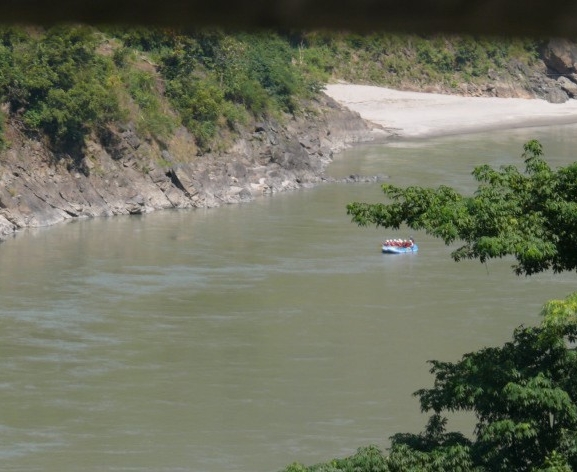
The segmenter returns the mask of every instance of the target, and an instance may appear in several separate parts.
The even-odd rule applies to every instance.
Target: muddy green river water
[[[550,298],[562,298],[577,288],[574,274],[516,277],[510,269],[512,260],[454,263],[450,258],[451,248],[423,233],[358,227],[350,223],[344,205],[353,200],[378,201],[382,195],[378,184],[332,184],[210,210],[170,211],[140,216],[89,220],[23,232],[0,245],[0,469],[7,471],[125,471],[262,472],[277,471],[294,461],[310,464],[353,453],[357,447],[374,443],[386,449],[389,436],[397,432],[418,432],[427,422],[411,392],[432,384],[427,359],[457,360],[463,353],[508,341],[516,325],[538,323],[540,307]],[[338,156],[329,171],[333,176],[387,174],[395,185],[452,185],[465,192],[477,188],[469,173],[477,164],[521,164],[522,144],[533,137],[541,140],[551,165],[565,165],[574,160],[576,126],[563,126],[358,146]],[[381,239],[414,235],[420,249],[417,254],[394,256],[380,254]],[[454,417],[448,427],[467,431],[472,423],[469,417]]]

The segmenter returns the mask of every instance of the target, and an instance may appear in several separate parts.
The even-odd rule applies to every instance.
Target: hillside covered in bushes
[[[473,95],[540,97],[559,102],[573,96],[572,45],[564,43],[553,49],[548,41],[449,37],[398,36],[383,34],[362,36],[332,32],[222,32],[63,25],[49,28],[4,26],[0,30],[0,236],[26,226],[41,226],[76,217],[148,212],[156,209],[208,206],[252,199],[255,195],[294,188],[321,180],[332,153],[350,141],[367,138],[368,127],[359,118],[341,108],[321,92],[325,83],[340,80],[409,89]]]
[[[330,33],[241,33],[227,34],[217,31],[130,30],[117,28],[97,29],[86,26],[62,26],[48,29],[5,27],[0,32],[0,98],[5,105],[3,119],[16,121],[24,131],[42,133],[54,150],[64,152],[81,151],[86,136],[93,132],[105,139],[105,126],[132,120],[141,135],[162,141],[168,139],[181,124],[191,132],[200,152],[225,148],[233,142],[236,129],[264,117],[299,113],[305,100],[315,98],[324,83],[335,80],[375,84],[414,90],[436,90],[451,93],[479,94],[495,92],[495,83],[500,83],[502,94],[535,95],[531,77],[547,71],[539,55],[544,45],[534,40],[518,40],[448,37],[395,36],[383,34],[364,36]],[[9,145],[4,135],[4,146]]]

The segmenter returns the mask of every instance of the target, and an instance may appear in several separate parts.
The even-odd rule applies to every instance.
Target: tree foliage
[[[230,129],[250,115],[257,117],[282,113],[294,113],[298,111],[300,100],[311,95],[303,74],[293,63],[293,52],[288,41],[280,35],[273,33],[248,34],[244,33],[228,34],[218,31],[199,31],[173,36],[174,47],[158,50],[161,73],[166,81],[166,94],[183,118],[183,122],[195,135],[201,149],[208,149],[220,130],[226,125]]]
[[[109,27],[101,30],[80,25],[61,25],[48,28],[0,28],[0,95],[3,102],[9,104],[10,114],[29,131],[43,133],[57,151],[65,151],[82,146],[87,135],[101,127],[112,124],[127,117],[136,123],[137,129],[148,137],[164,140],[182,123],[192,132],[201,151],[212,149],[226,133],[233,132],[251,116],[261,119],[267,116],[298,112],[302,98],[311,98],[314,91],[302,72],[293,62],[294,51],[286,37],[271,32],[254,34],[178,29]]]
[[[577,466],[577,355],[573,344],[577,338],[576,308],[577,293],[562,301],[549,302],[543,310],[543,321],[539,327],[520,327],[515,330],[512,341],[499,348],[487,348],[465,355],[456,363],[433,361],[431,372],[436,377],[433,388],[416,391],[424,412],[433,412],[432,420],[437,423],[442,412],[471,411],[476,417],[475,439],[470,444],[462,438],[455,442],[463,451],[467,450],[472,464],[482,470],[501,471],[574,470]],[[414,435],[396,435],[393,439],[393,448],[405,445],[419,452],[427,452],[428,442],[420,443]],[[440,436],[445,439],[453,438],[441,432]],[[550,469],[555,462],[557,469]],[[436,446],[430,451],[439,451]]]
[[[94,31],[86,27],[70,27],[58,26],[28,40],[12,35],[8,41],[9,59],[5,60],[4,77],[4,96],[9,103],[13,113],[20,113],[23,121],[29,128],[42,130],[49,136],[53,144],[59,148],[80,145],[91,128],[118,118],[120,113],[117,97],[106,84],[111,71],[111,61],[96,53],[97,40]]]
[[[556,272],[577,270],[577,163],[553,171],[544,159],[542,146],[537,140],[531,140],[524,145],[525,171],[520,171],[514,166],[504,166],[497,170],[485,164],[474,169],[473,176],[480,184],[473,196],[465,196],[446,186],[441,186],[435,189],[412,186],[404,189],[388,184],[382,186],[383,192],[391,202],[374,204],[354,202],[346,207],[354,222],[362,226],[373,224],[377,226],[398,229],[403,223],[416,230],[423,230],[443,240],[447,245],[457,241],[464,243],[451,254],[456,261],[463,259],[477,259],[482,262],[492,258],[514,256],[517,262],[514,267],[515,273],[529,275],[551,269]]]
[[[400,433],[392,436],[389,454],[385,455],[373,447],[361,449],[351,457],[307,468],[299,469],[294,465],[286,471],[370,471],[403,472],[408,471],[431,472],[457,471],[466,472],[567,472],[577,469],[577,354],[575,347],[577,336],[577,293],[564,300],[554,300],[544,305],[542,324],[534,327],[519,327],[514,331],[512,340],[499,347],[490,347],[466,354],[457,362],[431,361],[431,372],[435,378],[433,387],[417,391],[422,411],[431,413],[426,429],[420,434]],[[457,432],[446,432],[447,418],[443,415],[458,411],[470,412],[476,417],[476,424],[472,439]]]

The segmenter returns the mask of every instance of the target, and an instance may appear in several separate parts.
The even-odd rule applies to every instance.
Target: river
[[[457,360],[463,353],[506,342],[517,325],[539,323],[538,312],[545,301],[569,295],[576,287],[574,274],[516,277],[511,270],[512,260],[454,263],[450,258],[451,248],[423,233],[358,227],[350,223],[344,207],[349,201],[380,201],[380,184],[332,184],[258,199],[250,203],[205,210],[161,212],[142,216],[97,219],[26,231],[0,245],[0,463],[5,471],[121,471],[274,472],[295,461],[311,464],[354,453],[357,447],[374,444],[386,449],[389,436],[397,432],[419,432],[427,421],[411,392],[432,385],[427,359]],[[387,174],[392,184],[436,186],[445,183],[467,192],[476,188],[470,173],[475,164],[521,164],[522,144],[533,137],[542,141],[548,161],[555,166],[571,163],[577,126],[559,126],[357,146],[339,155],[328,171],[332,176]],[[413,234],[421,250],[417,254],[394,256],[380,254],[379,241],[388,237],[406,237]],[[452,417],[448,428],[470,430],[470,417]]]

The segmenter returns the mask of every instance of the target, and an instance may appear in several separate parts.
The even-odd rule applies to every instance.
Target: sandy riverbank
[[[460,134],[497,129],[527,127],[569,123],[577,123],[577,100],[570,100],[561,104],[555,104],[539,99],[528,99],[469,97],[413,92],[404,92],[380,87],[348,84],[331,84],[326,86],[325,93],[348,108],[359,113],[363,118],[375,124],[377,129],[381,128],[399,137],[415,138],[454,134]]]

